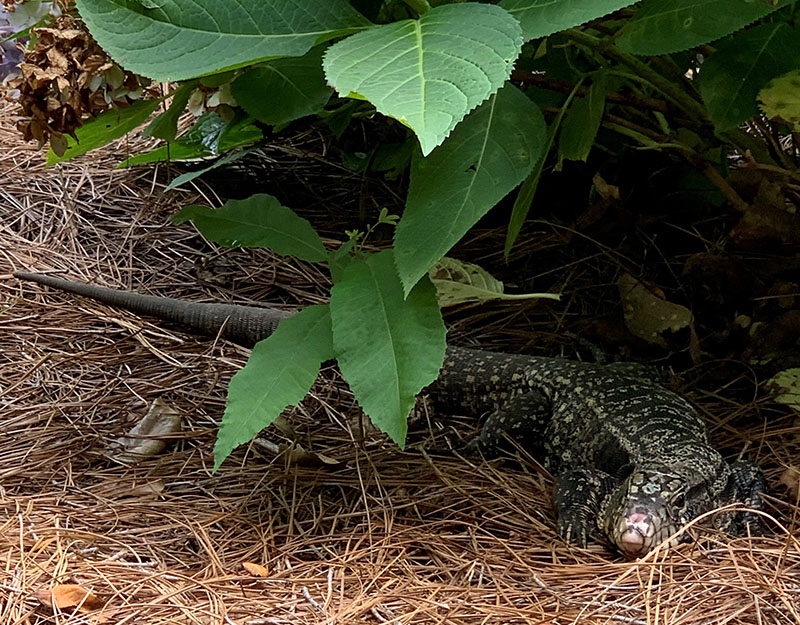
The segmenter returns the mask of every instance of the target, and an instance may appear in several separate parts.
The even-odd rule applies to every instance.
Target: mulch
[[[452,426],[467,432],[475,421],[431,414],[422,404],[412,420],[407,448],[402,451],[365,423],[335,369],[324,370],[308,399],[286,414],[300,446],[337,462],[310,467],[285,450],[293,443],[272,428],[236,452],[214,474],[212,450],[229,378],[246,362],[247,350],[225,342],[195,337],[151,320],[12,279],[13,269],[56,270],[71,278],[116,287],[208,301],[270,302],[292,307],[324,301],[329,284],[320,268],[258,250],[219,250],[205,242],[189,225],[173,226],[169,217],[186,201],[215,201],[208,186],[163,195],[161,178],[151,169],[118,170],[116,163],[144,143],[127,140],[62,166],[44,169],[42,153],[22,141],[0,110],[0,404],[0,624],[103,623],[280,625],[286,623],[446,623],[451,625],[576,623],[683,624],[800,623],[800,544],[796,537],[800,508],[780,481],[785,468],[800,465],[800,424],[796,415],[761,395],[745,400],[723,387],[692,387],[687,392],[709,419],[715,441],[726,450],[747,448],[764,462],[773,493],[767,501],[771,536],[735,539],[704,530],[696,542],[629,562],[594,544],[582,551],[558,540],[551,511],[551,478],[532,463],[477,462],[427,453]],[[139,421],[157,398],[183,415],[183,431],[172,435],[168,451],[129,467],[111,460],[107,447]],[[75,584],[91,592],[103,606],[94,610],[51,609],[36,597],[61,584]],[[459,335],[478,342],[481,327],[458,318]],[[747,427],[731,427],[743,414],[756,414]],[[261,576],[246,570],[244,563],[262,565]],[[316,169],[324,159],[317,155],[305,165]]]

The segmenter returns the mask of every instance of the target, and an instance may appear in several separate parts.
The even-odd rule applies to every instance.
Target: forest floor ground
[[[309,623],[478,624],[618,623],[623,624],[800,623],[800,545],[797,540],[799,508],[780,481],[787,468],[800,466],[800,425],[795,414],[766,397],[747,375],[721,383],[712,375],[688,382],[682,389],[708,419],[714,441],[731,456],[745,448],[763,463],[772,489],[766,505],[775,534],[746,540],[704,531],[695,543],[627,562],[596,543],[582,551],[558,540],[551,508],[551,478],[531,462],[519,466],[426,454],[452,425],[463,433],[475,429],[475,419],[434,415],[420,405],[411,421],[408,445],[404,452],[366,425],[334,369],[324,370],[310,396],[287,416],[307,456],[287,451],[288,440],[271,428],[212,473],[214,441],[229,378],[247,359],[247,350],[225,342],[195,337],[125,312],[12,279],[12,270],[59,271],[69,278],[120,288],[207,301],[270,302],[292,307],[324,301],[329,284],[320,268],[262,251],[215,250],[188,225],[172,226],[170,215],[187,201],[215,201],[207,186],[165,195],[154,169],[116,169],[131,145],[125,142],[47,170],[43,152],[22,143],[7,120],[0,123],[0,530],[0,624],[11,625],[102,623],[281,625]],[[465,307],[448,318],[455,340],[497,348],[526,349],[524,318],[515,303]],[[181,415],[183,426],[163,453],[130,466],[113,461],[112,443],[139,422],[157,398]],[[40,600],[66,583],[91,591],[93,611],[53,610]],[[559,315],[546,312],[550,304],[530,303],[526,309],[539,336],[560,337]],[[337,188],[359,188],[359,177],[341,173]],[[300,166],[321,168],[319,161],[288,150]],[[490,231],[472,236],[503,241]],[[730,426],[748,414],[745,428]],[[504,319],[499,331],[487,325]]]

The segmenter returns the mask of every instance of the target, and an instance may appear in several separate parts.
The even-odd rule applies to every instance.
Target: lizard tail
[[[17,271],[12,275],[21,280],[26,280],[82,296],[126,310],[178,323],[188,329],[203,334],[218,335],[249,347],[273,333],[280,321],[294,313],[274,309],[226,304],[193,302],[120,290],[72,281],[45,274]]]

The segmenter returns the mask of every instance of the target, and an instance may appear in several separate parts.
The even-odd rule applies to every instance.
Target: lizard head
[[[612,494],[604,516],[606,537],[624,554],[633,557],[642,555],[677,532],[685,521],[684,516],[687,483],[679,476],[673,473],[650,469],[637,469],[632,472]]]
[[[707,473],[690,464],[676,463],[670,466],[647,466],[629,467],[629,473],[609,497],[602,516],[604,532],[609,541],[627,556],[633,557],[645,554],[657,545],[671,538],[669,546],[690,541],[692,537],[680,530],[686,523],[702,513],[712,508],[719,480],[715,474],[710,480]],[[726,466],[720,457],[720,466]]]

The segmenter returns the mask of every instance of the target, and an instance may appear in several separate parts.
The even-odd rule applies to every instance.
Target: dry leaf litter
[[[768,503],[775,534],[750,540],[707,534],[701,542],[627,563],[595,544],[587,550],[571,549],[556,538],[551,510],[550,480],[533,466],[475,462],[423,453],[442,442],[444,430],[454,424],[467,433],[476,420],[449,418],[418,410],[405,452],[365,425],[349,392],[332,369],[324,371],[308,399],[287,415],[298,445],[333,461],[308,467],[292,460],[291,441],[272,428],[231,456],[217,473],[211,474],[213,442],[228,379],[246,361],[247,351],[223,342],[193,337],[155,322],[74,297],[18,283],[10,276],[12,269],[63,270],[70,277],[111,286],[206,300],[275,303],[290,307],[323,302],[328,284],[321,269],[261,251],[216,252],[188,227],[172,227],[170,216],[183,201],[214,198],[207,186],[163,197],[152,169],[121,171],[114,166],[132,147],[125,141],[64,166],[44,170],[42,154],[22,140],[1,111],[0,136],[4,153],[0,193],[0,537],[4,562],[0,576],[0,624],[13,625],[97,623],[198,624],[445,623],[454,625],[575,623],[666,624],[800,624],[800,549],[796,538],[798,509],[778,477],[800,459],[800,428],[794,415],[762,398],[743,405],[727,397],[725,387],[691,391],[690,396],[710,418],[716,442],[734,449],[745,441],[765,460],[774,494]],[[108,457],[108,445],[128,435],[157,399],[182,415],[183,429],[170,435],[166,451],[123,465]],[[479,328],[487,309],[475,306],[453,324],[455,338],[470,341],[484,333],[488,347],[502,342]],[[311,154],[293,161],[290,176],[321,170],[322,153],[285,144],[282,154]],[[513,336],[524,336],[514,303],[501,305]],[[739,432],[729,426],[734,419],[755,412],[764,424]],[[82,608],[52,606],[64,587]],[[210,267],[224,267],[224,280],[197,280]]]

